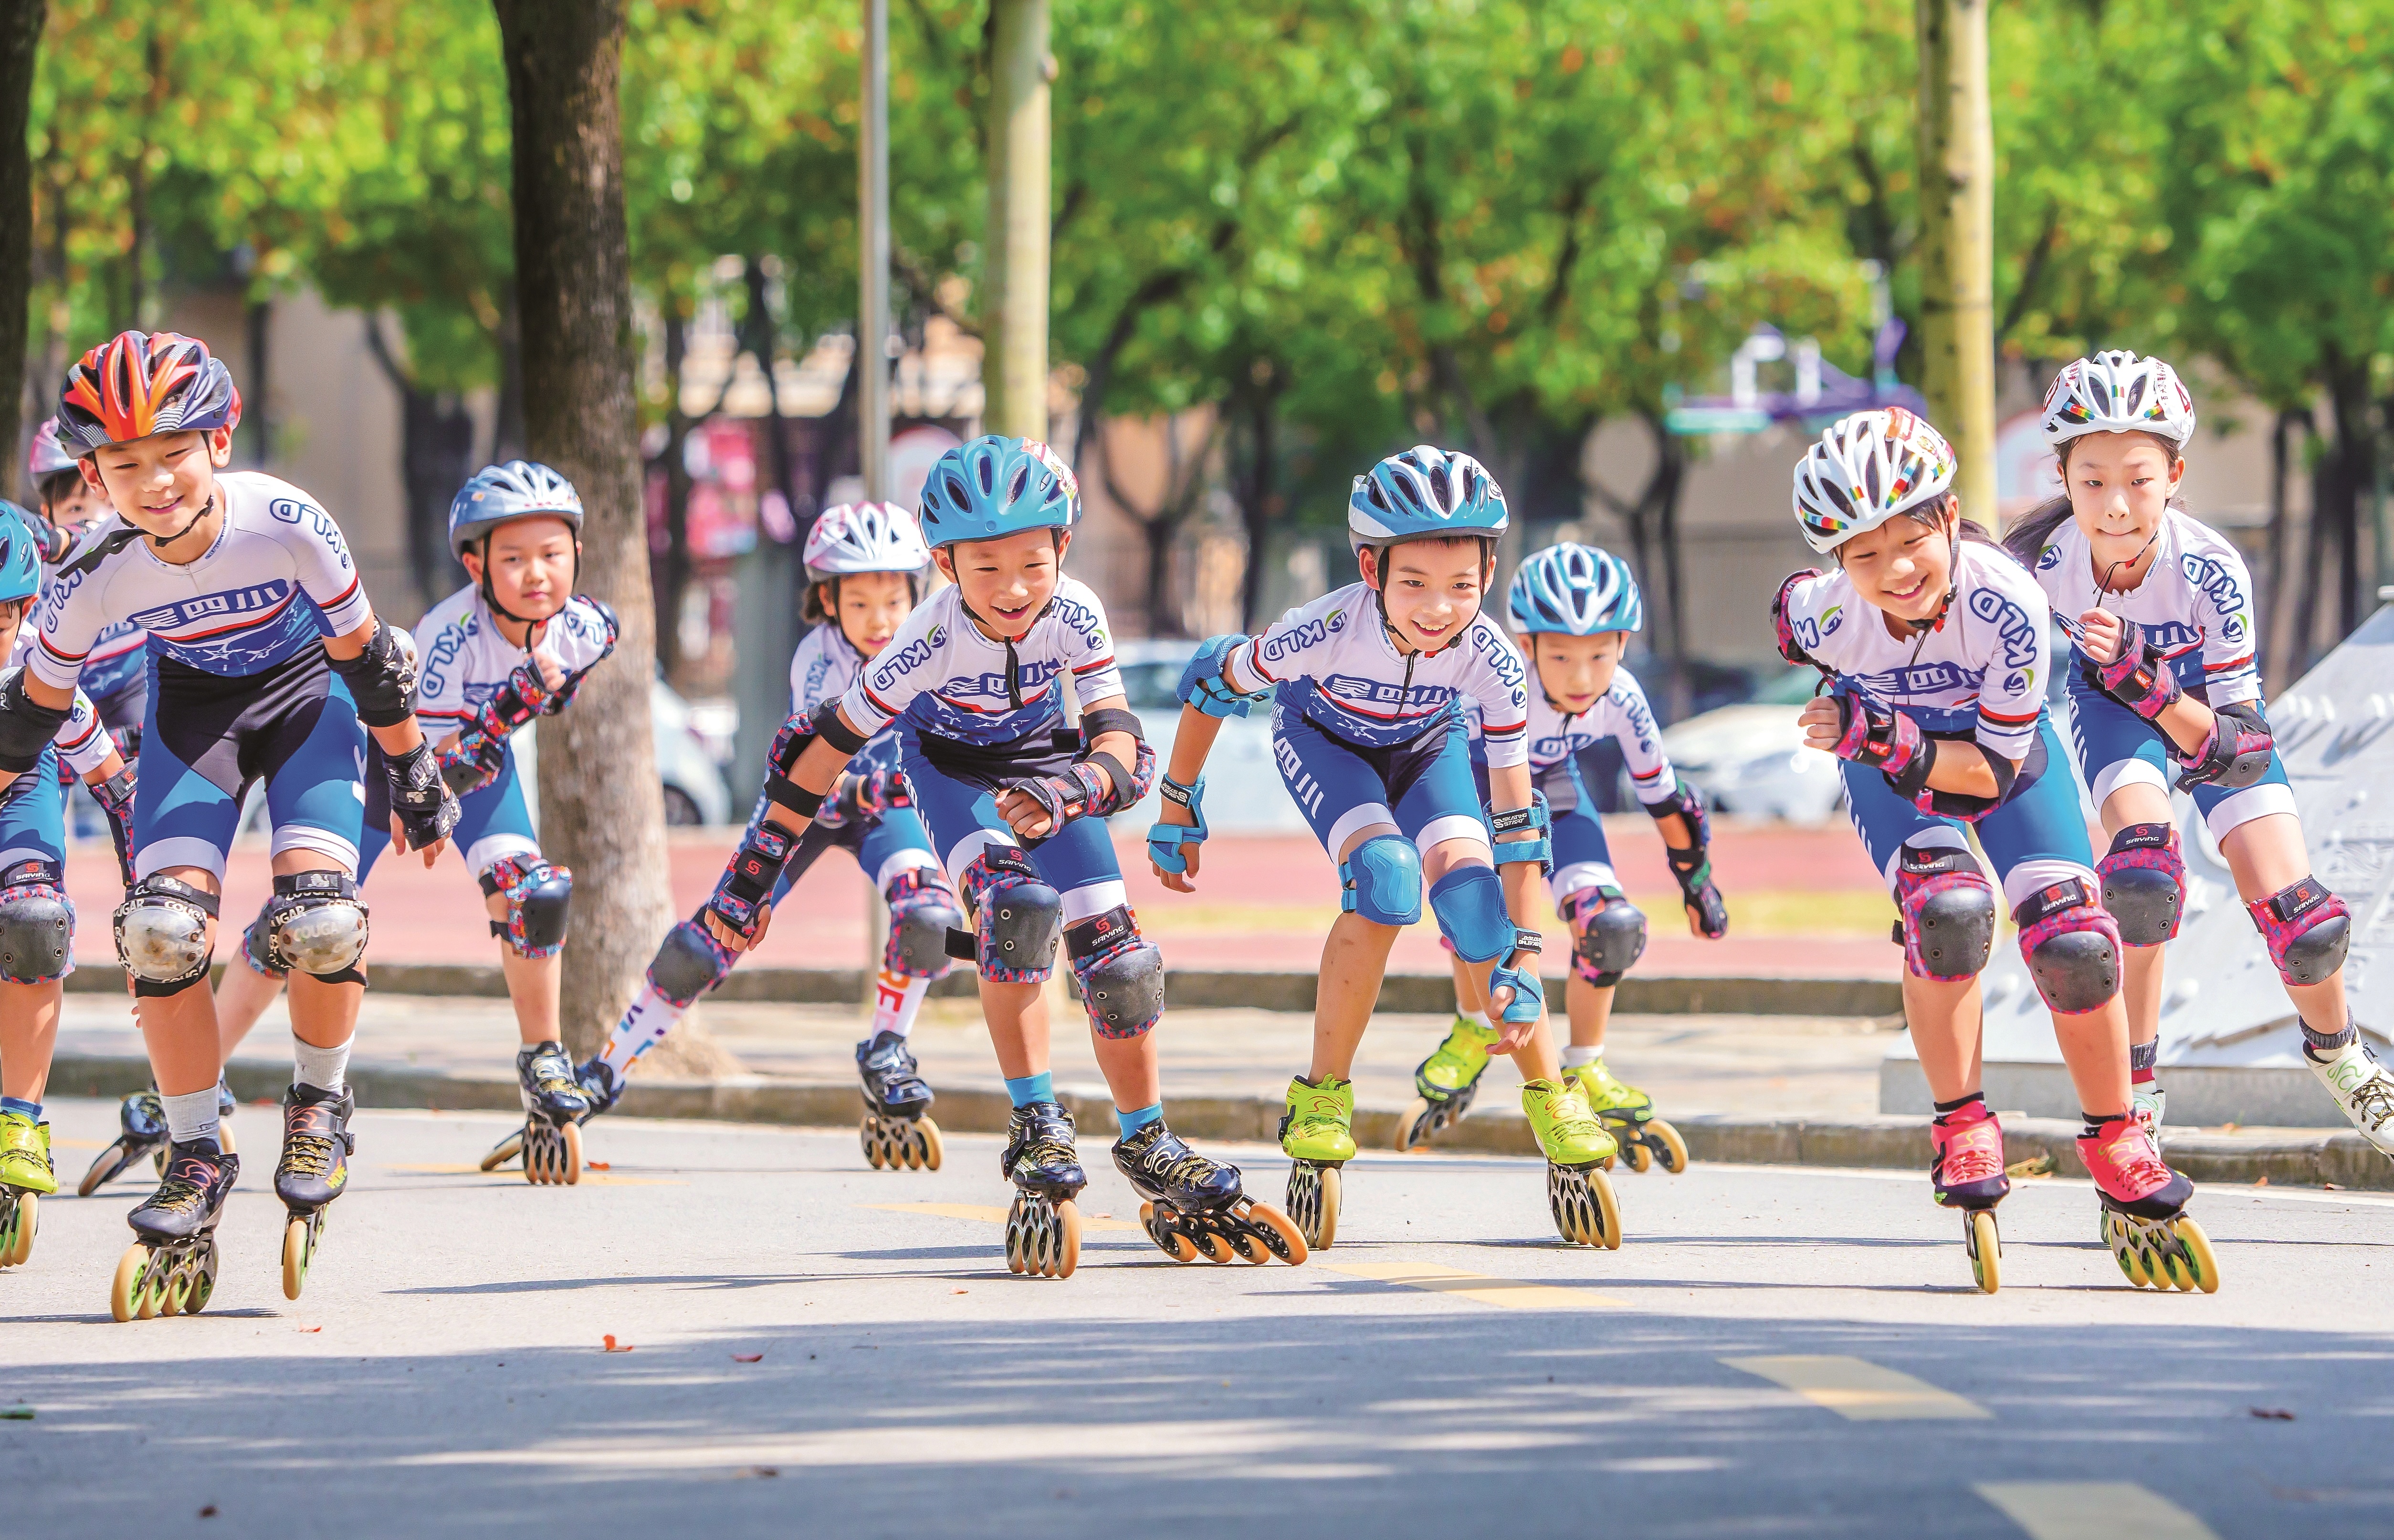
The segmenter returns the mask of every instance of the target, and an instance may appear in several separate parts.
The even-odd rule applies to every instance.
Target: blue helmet
[[[1558,633],[1579,636],[1638,631],[1642,628],[1643,610],[1639,588],[1626,562],[1608,552],[1589,546],[1564,543],[1525,558],[1513,577],[1508,595],[1509,618],[1513,630],[1520,634]]]
[[[453,554],[460,555],[499,524],[527,517],[563,518],[579,536],[585,513],[578,493],[566,478],[545,465],[520,459],[484,467],[473,476],[454,497],[449,512],[448,539]]]
[[[1414,539],[1465,536],[1500,537],[1507,527],[1507,509],[1503,493],[1492,476],[1473,457],[1419,444],[1407,452],[1388,457],[1352,482],[1348,512],[1350,547],[1390,545]]]
[[[926,542],[935,549],[966,541],[996,539],[1036,529],[1068,530],[1081,515],[1077,479],[1053,449],[1039,441],[986,435],[946,451],[931,468],[923,490],[919,520]]]
[[[14,503],[0,498],[0,602],[28,599],[41,591],[41,555],[46,545],[45,521]]]

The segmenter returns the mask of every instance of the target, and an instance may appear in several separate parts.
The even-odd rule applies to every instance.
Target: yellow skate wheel
[[[123,1254],[112,1283],[111,1310],[113,1320],[121,1323],[135,1319],[138,1311],[151,1254],[147,1244],[137,1242]]]
[[[1660,1119],[1653,1119],[1646,1125],[1646,1134],[1660,1140],[1664,1148],[1658,1158],[1664,1170],[1673,1175],[1682,1174],[1690,1164],[1690,1158],[1684,1139],[1672,1124]]]
[[[570,1121],[559,1127],[563,1151],[563,1182],[568,1185],[577,1185],[584,1167],[582,1142],[578,1125]]]
[[[2220,1285],[2221,1276],[2214,1250],[2203,1227],[2191,1218],[2181,1216],[2174,1224],[2194,1287],[2206,1294],[2216,1293]]]
[[[494,1170],[523,1152],[523,1132],[519,1128],[483,1156],[480,1164],[480,1170],[487,1173]]]
[[[1208,1261],[1217,1264],[1225,1264],[1232,1259],[1232,1248],[1223,1237],[1209,1232],[1198,1238],[1197,1246]]]
[[[183,1313],[191,1288],[193,1259],[188,1255],[178,1255],[173,1266],[167,1270],[160,1294],[159,1317],[169,1318]]]
[[[1006,1226],[1006,1253],[1008,1270],[1018,1275],[1023,1274],[1027,1269],[1022,1221],[1024,1201],[1019,1194],[1010,1207]]]
[[[898,1133],[895,1142],[906,1168],[910,1170],[920,1170],[923,1165],[923,1148],[918,1133],[911,1125]]]
[[[1341,1204],[1341,1168],[1300,1162],[1293,1164],[1287,1190],[1287,1214],[1310,1251],[1327,1250],[1334,1244]]]
[[[1623,1147],[1634,1173],[1644,1175],[1651,1169],[1654,1162],[1654,1157],[1645,1144],[1634,1139],[1624,1142]]]
[[[943,1154],[941,1136],[938,1125],[926,1115],[917,1121],[916,1127],[921,1147],[921,1165],[924,1170],[936,1171],[941,1168]]]
[[[191,1286],[183,1306],[187,1313],[196,1314],[204,1310],[212,1296],[218,1268],[218,1253],[215,1241],[211,1237],[204,1254],[192,1264]]]
[[[112,1169],[116,1164],[121,1149],[121,1140],[110,1143],[93,1161],[77,1185],[76,1195],[79,1199],[88,1197],[112,1174]]]
[[[1610,1181],[1601,1172],[1590,1172],[1588,1176],[1589,1184],[1596,1200],[1596,1212],[1600,1229],[1598,1239],[1605,1250],[1619,1250],[1623,1241],[1623,1230],[1617,1201]]]
[[[220,1122],[218,1132],[219,1148],[225,1154],[236,1154],[237,1151],[232,1127],[229,1122]]]
[[[869,1111],[861,1117],[859,1127],[860,1145],[869,1165],[875,1170],[883,1169],[886,1164],[886,1152],[879,1137],[879,1119]]]
[[[1289,1265],[1301,1265],[1309,1258],[1309,1251],[1306,1237],[1291,1217],[1266,1204],[1251,1203],[1246,1212],[1245,1218],[1263,1233],[1259,1238],[1266,1248]]]
[[[1059,1279],[1068,1278],[1076,1270],[1081,1243],[1081,1218],[1075,1203],[1068,1199],[1054,1204],[1056,1233],[1049,1275]]]
[[[1431,1107],[1427,1099],[1416,1096],[1405,1108],[1399,1122],[1395,1148],[1398,1152],[1427,1152],[1431,1148],[1431,1139],[1427,1127]]]
[[[299,1299],[311,1259],[315,1242],[315,1226],[309,1218],[293,1215],[287,1220],[282,1257],[283,1293],[287,1300]]]
[[[0,1231],[0,1266],[21,1266],[30,1259],[38,1221],[39,1195],[32,1192],[20,1192],[15,1201],[9,1224],[5,1231]]]
[[[1270,1260],[1271,1253],[1260,1238],[1250,1234],[1241,1234],[1235,1238],[1233,1244],[1239,1256],[1252,1265],[1264,1265]]]
[[[1980,1291],[1992,1295],[1999,1291],[2001,1248],[1997,1224],[1992,1209],[1971,1210],[1966,1218],[1969,1256],[1975,1279]]]
[[[1164,1248],[1176,1262],[1186,1263],[1195,1260],[1198,1254],[1196,1244],[1187,1236],[1172,1231],[1164,1236]]]

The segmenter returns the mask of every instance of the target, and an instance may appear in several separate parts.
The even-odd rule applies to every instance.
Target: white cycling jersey
[[[834,620],[824,620],[803,638],[794,652],[791,665],[791,717],[811,716],[826,703],[842,700],[868,662]],[[893,770],[901,768],[894,721],[870,736],[867,745],[850,759],[853,767]]]
[[[2034,564],[2034,576],[2057,612],[2074,624],[2085,611],[2100,607],[2138,625],[2148,640],[2168,659],[2181,687],[2204,686],[2207,702],[2215,706],[2259,699],[2262,691],[2255,661],[2258,628],[2249,572],[2242,556],[2227,539],[2180,510],[2167,509],[2155,537],[2158,548],[2145,579],[2126,592],[2100,592],[2088,542],[2072,519],[2064,519],[2046,538]]]
[[[1454,644],[1434,654],[1401,653],[1383,625],[1378,596],[1361,581],[1289,612],[1265,632],[1240,644],[1225,659],[1226,675],[1236,688],[1274,687],[1277,699],[1336,737],[1369,747],[1396,747],[1457,717],[1464,700],[1478,705],[1488,764],[1500,769],[1526,763],[1527,697],[1523,659],[1503,629],[1482,610]]]
[[[1660,731],[1638,680],[1624,667],[1616,669],[1611,685],[1585,712],[1566,713],[1551,703],[1532,678],[1528,704],[1527,753],[1532,771],[1542,771],[1569,760],[1609,737],[1619,743],[1640,803],[1654,804],[1667,800],[1677,789],[1677,777],[1661,743]],[[1480,753],[1483,717],[1476,702],[1465,703],[1466,718],[1474,736],[1475,756]]]
[[[68,716],[52,739],[59,757],[72,773],[80,778],[99,768],[116,748],[87,692],[79,688],[74,691]],[[29,627],[20,631],[7,665],[8,673],[23,666],[33,651],[33,636]],[[0,679],[5,679],[6,672],[0,672]]]
[[[97,700],[115,695],[133,683],[143,672],[146,657],[146,631],[129,623],[116,620],[102,627],[80,672],[82,687]],[[58,563],[44,568],[44,589],[64,567],[71,564],[110,522],[104,519],[85,526],[73,537],[69,553]],[[29,626],[21,635],[30,637],[33,628]]]
[[[35,676],[55,688],[72,688],[112,623],[144,627],[151,652],[221,677],[243,677],[263,671],[333,636],[354,630],[372,614],[358,571],[336,523],[305,492],[260,472],[218,472],[215,492],[224,509],[223,524],[207,552],[187,566],[164,562],[138,538],[80,572],[74,562],[49,586],[38,612],[39,645],[29,665]],[[125,526],[114,515],[93,535],[97,541]]]
[[[1796,583],[1788,595],[1787,617],[1798,644],[1813,658],[1886,707],[1903,710],[1925,732],[1974,738],[1985,749],[2016,762],[2025,759],[2035,735],[2050,665],[2050,616],[2045,599],[2028,573],[1997,547],[1964,540],[1956,549],[1953,599],[1942,623],[1925,635],[1889,633],[1884,614],[1861,599],[1842,570]]]
[[[1085,584],[1063,576],[1054,597],[1022,638],[1009,647],[988,638],[965,613],[960,588],[947,586],[912,611],[889,643],[860,674],[842,697],[841,708],[857,730],[871,737],[897,719],[933,736],[983,746],[1015,740],[1063,721],[1058,680],[1069,675],[1081,706],[1125,692],[1102,603]]]
[[[508,640],[495,625],[478,586],[468,585],[428,611],[414,630],[418,652],[419,691],[415,715],[426,724],[461,725],[492,697],[531,653]],[[540,651],[564,669],[569,684],[608,656],[612,650],[614,627],[595,601],[576,594],[546,624],[538,639]]]

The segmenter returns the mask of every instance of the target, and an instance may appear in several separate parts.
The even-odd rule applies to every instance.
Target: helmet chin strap
[[[491,546],[495,532],[494,527],[484,534],[482,552],[482,572],[479,587],[486,606],[496,615],[527,627],[525,646],[528,652],[535,639],[534,628],[546,627],[546,620],[520,615],[506,608],[497,598],[492,581]],[[573,558],[573,573],[567,588],[568,599],[579,586],[580,542],[577,534]]]
[[[1025,704],[1020,687],[1019,661],[1016,647],[1017,638],[1000,632],[998,638],[1006,652],[1005,677],[1010,707],[1019,709]],[[985,631],[997,629],[993,624],[976,612],[958,592],[958,604],[968,619]],[[1024,628],[1023,637],[1051,612],[1057,600],[1052,595]]]
[[[212,489],[208,501],[180,528],[172,534],[161,537],[151,537],[154,545],[162,548],[174,543],[193,531],[199,523],[214,512],[217,507],[216,496]]]

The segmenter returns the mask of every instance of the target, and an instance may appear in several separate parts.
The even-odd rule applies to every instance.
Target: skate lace
[[[2167,1184],[2171,1174],[2138,1124],[2132,1119],[2125,1124],[2121,1134],[2098,1149],[2129,1195],[2139,1196]]]
[[[1167,1185],[1185,1187],[1199,1186],[1219,1170],[1217,1165],[1176,1139],[1166,1138],[1156,1142],[1138,1161],[1142,1168]]]
[[[215,1176],[215,1171],[201,1161],[188,1158],[173,1163],[145,1208],[178,1214],[187,1213],[200,1206]]]
[[[1955,1138],[1945,1149],[1945,1177],[1948,1186],[1993,1179],[2004,1173],[1999,1136],[1993,1119],[1977,1125]]]
[[[1550,1097],[1546,1103],[1550,1132],[1558,1139],[1583,1139],[1603,1131],[1601,1121],[1596,1115],[1585,1094],[1573,1088]]]
[[[295,1107],[287,1124],[279,1170],[284,1174],[319,1177],[327,1173],[333,1163],[336,1138],[322,1129],[327,1119],[319,1115],[319,1107]]]
[[[2394,1119],[2394,1077],[2380,1071],[2362,1082],[2351,1092],[2351,1111],[2356,1119],[2365,1119],[2371,1127],[2378,1127]]]
[[[581,1089],[570,1060],[560,1054],[540,1056],[532,1060],[531,1073],[536,1087],[543,1092],[565,1091],[579,1093]]]

